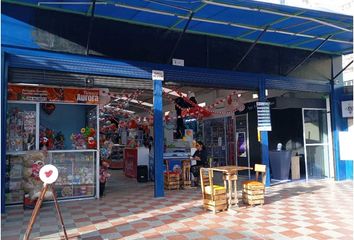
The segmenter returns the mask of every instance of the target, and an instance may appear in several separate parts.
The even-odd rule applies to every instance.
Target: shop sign
[[[342,117],[345,118],[352,118],[353,116],[353,101],[349,100],[350,101],[343,101],[341,102],[342,112]]]
[[[256,110],[257,106],[256,103],[258,102],[251,102],[243,104],[245,105],[245,109],[242,111],[237,111],[236,110],[235,115],[240,115],[251,112]],[[270,108],[272,108],[276,107],[276,98],[270,98],[266,100],[268,101],[267,102],[271,103],[270,104]]]
[[[45,165],[40,169],[39,173],[39,177],[43,183],[47,184],[51,184],[55,182],[57,180],[58,176],[58,170],[54,165],[48,164],[49,165]]]
[[[184,66],[184,59],[177,59],[173,58],[172,61],[172,65],[177,66]]]
[[[43,102],[55,102],[74,103],[95,104],[99,104],[99,90],[93,89],[77,89],[71,88],[49,87],[28,86],[20,85],[8,85],[8,100],[20,101]]]
[[[152,80],[164,81],[164,71],[154,70],[152,70]]]
[[[270,108],[270,103],[268,102],[258,102],[256,103],[257,107],[257,111],[258,127],[258,131],[271,131],[271,127]]]

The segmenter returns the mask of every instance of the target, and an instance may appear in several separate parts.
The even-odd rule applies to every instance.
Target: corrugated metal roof
[[[186,32],[214,36],[249,42],[254,42],[262,31],[268,26],[267,30],[258,43],[285,47],[312,50],[330,35],[329,39],[318,51],[334,54],[347,54],[353,51],[353,16],[292,7],[255,1],[213,0],[111,0],[107,1],[98,0],[95,7],[95,16],[126,22],[163,28],[178,31],[182,31],[192,13],[193,15]],[[56,0],[41,1],[33,0],[6,0],[3,2],[10,2],[35,6],[41,8],[70,12],[86,15],[91,15],[92,1]]]

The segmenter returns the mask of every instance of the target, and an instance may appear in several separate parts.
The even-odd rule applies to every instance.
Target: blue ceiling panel
[[[158,18],[154,15],[156,15],[155,13],[143,12],[139,12],[132,20],[136,22],[140,22],[146,24],[160,25],[160,26],[164,27],[168,27],[173,25],[178,19],[177,17],[173,16],[171,16],[159,15]]]
[[[196,14],[197,17],[210,19],[232,23],[236,23],[254,26],[263,26],[268,24],[281,18],[280,17],[272,14],[255,12],[244,10],[233,9],[222,7],[210,5],[205,7]]]
[[[325,36],[332,35],[337,32],[338,32],[338,29],[335,29],[331,27],[327,27],[322,25],[321,27],[314,28],[310,30],[303,32],[306,34],[314,35],[319,36]],[[339,37],[335,37],[333,38],[337,38]]]
[[[340,32],[342,33],[335,34],[335,38],[343,39],[347,39],[351,41],[353,41],[353,32]]]
[[[335,42],[328,42],[328,41],[319,49],[322,50],[333,52],[337,51],[340,52],[349,48],[352,47],[350,44],[346,44]],[[308,42],[301,45],[299,45],[299,47],[311,49],[314,49],[321,44],[323,40],[313,40],[315,41]]]
[[[270,33],[266,32],[262,37],[260,40],[260,42],[267,42],[273,44],[279,44],[290,45],[298,42],[307,40],[307,38],[303,37],[296,36],[292,35],[286,35],[278,33]],[[258,31],[259,32],[255,32],[244,37],[245,38],[254,41],[259,36],[260,32]]]
[[[260,9],[258,8],[270,10],[287,13],[292,14],[293,14],[300,10],[297,8],[290,7],[283,5],[269,3],[256,1],[244,0],[234,1],[236,0],[218,0],[214,2],[223,3],[225,3],[229,5],[242,6],[250,7],[256,9]]]
[[[188,30],[200,32],[204,32],[208,31],[209,34],[223,35],[227,37],[233,38],[248,32],[241,28],[238,28],[226,25],[220,25],[216,28],[215,25],[211,23],[202,23],[194,21],[190,24]],[[181,23],[180,26],[182,29],[182,24],[184,28],[185,23]]]
[[[140,11],[128,9],[122,9],[122,8],[110,5],[98,5],[97,7],[96,5],[95,15],[104,16],[110,18],[124,19],[128,20],[134,17]]]
[[[83,2],[79,2],[74,0],[60,0],[40,1],[28,1],[26,0],[26,2],[36,2],[33,4],[36,4],[42,7],[57,9],[62,9],[68,11],[78,12],[86,14],[90,8],[91,4],[87,1]]]
[[[272,24],[273,29],[274,28],[286,30],[291,30],[291,28],[298,26],[302,26],[306,27],[307,24],[311,24],[311,22],[307,20],[292,18],[284,17],[284,21],[283,19],[282,21]]]

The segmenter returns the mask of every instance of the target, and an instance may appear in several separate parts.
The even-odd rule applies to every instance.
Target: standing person
[[[196,165],[191,166],[191,171],[194,177],[194,185],[197,186],[198,184],[198,180],[200,176],[200,168],[202,167],[206,167],[208,166],[207,161],[207,153],[206,149],[204,145],[201,141],[197,141],[196,144],[196,148],[197,148],[196,152],[193,155],[191,159],[192,160],[196,160]]]

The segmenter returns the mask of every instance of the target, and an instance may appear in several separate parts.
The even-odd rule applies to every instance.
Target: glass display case
[[[55,183],[55,188],[57,195],[59,199],[82,197],[91,197],[95,196],[96,186],[96,151],[92,150],[83,150],[81,151],[50,151],[48,156],[49,162],[58,168],[59,175],[57,180]]]
[[[40,153],[42,151],[30,151],[26,154],[8,154],[6,160],[7,165],[6,170],[6,181],[5,190],[6,204],[15,204],[22,203],[24,194],[29,194],[31,198],[37,192],[41,190],[42,184],[38,178],[38,170],[36,176],[36,169],[39,165],[38,162],[41,161],[40,167],[43,164],[52,164],[57,167],[59,174],[57,181],[55,183],[55,188],[58,199],[63,199],[89,197],[94,197],[96,193],[96,181],[97,177],[96,172],[96,151],[92,150],[84,150],[80,151],[74,150],[64,150],[60,151],[48,151],[46,157],[40,160],[35,157],[28,157],[32,154]]]

